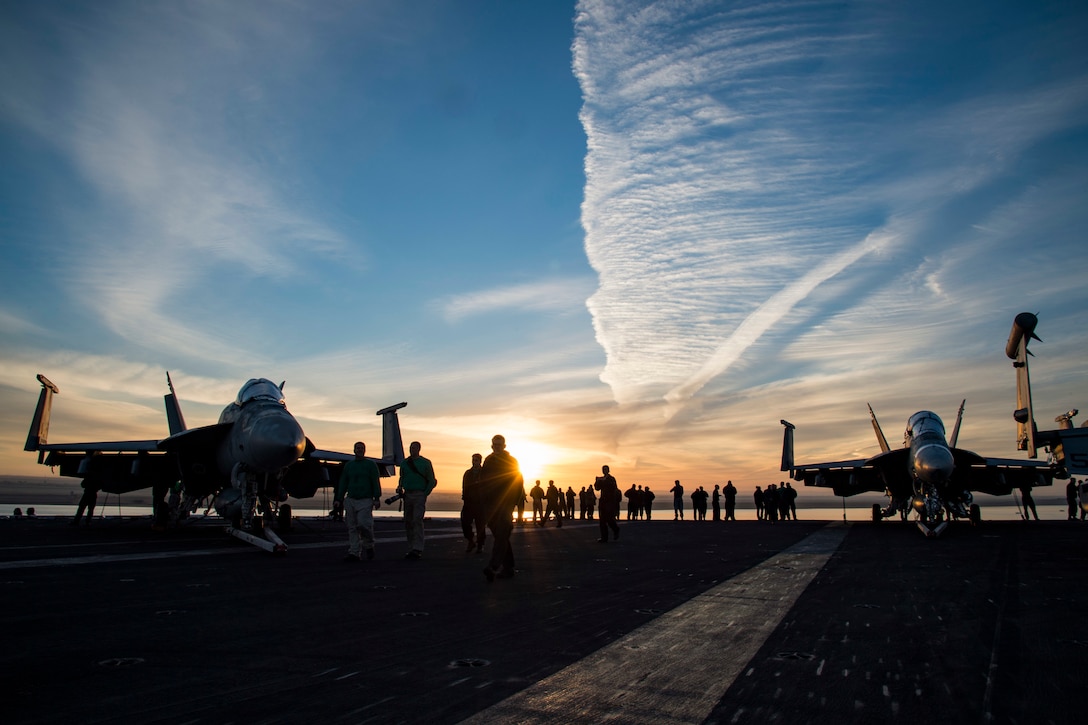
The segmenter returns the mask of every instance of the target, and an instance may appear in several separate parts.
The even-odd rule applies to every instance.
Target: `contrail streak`
[[[670,404],[665,416],[670,418],[683,407],[684,403],[691,398],[711,380],[724,372],[753,344],[768,330],[822,283],[836,275],[867,254],[878,249],[888,242],[891,237],[871,233],[860,243],[838,254],[771,297],[750,314],[738,327],[717,349],[698,371],[687,380],[667,393],[664,399]]]

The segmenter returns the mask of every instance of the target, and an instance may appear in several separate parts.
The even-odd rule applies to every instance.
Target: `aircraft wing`
[[[159,440],[145,440],[51,443],[47,441],[53,395],[60,393],[58,387],[40,373],[37,377],[42,387],[24,448],[28,452],[37,451],[39,463],[58,469],[61,476],[80,478],[91,481],[99,490],[111,493],[124,493],[150,487],[158,483],[177,481],[177,469],[174,461],[162,448]]]
[[[125,493],[155,486],[170,486],[183,477],[193,490],[212,491],[223,482],[217,479],[215,456],[219,444],[229,433],[232,424],[227,423],[185,430],[162,440],[128,441],[93,443],[41,443],[36,448],[42,452],[44,465],[59,467],[61,475],[93,480],[101,491],[112,493]]]
[[[159,441],[153,440],[121,441],[76,443],[42,444],[37,446],[41,463],[57,469],[61,476],[89,479],[96,482],[100,491],[117,494],[126,493],[150,487],[161,481],[172,481],[177,479],[175,462],[159,448]]]
[[[902,483],[901,479],[905,476],[906,462],[909,455],[908,449],[888,450],[887,443],[870,408],[874,428],[877,432],[882,452],[870,458],[805,464],[794,464],[793,424],[785,420],[780,421],[784,428],[782,458],[780,470],[785,471],[796,481],[803,481],[805,486],[832,488],[836,495],[845,497],[867,492],[883,492],[888,488]]]
[[[81,443],[41,444],[37,446],[36,450],[43,451],[55,451],[68,453],[127,452],[150,452],[159,450],[159,440],[140,440],[138,441],[121,441]]]
[[[317,460],[325,464],[332,465],[338,465],[344,462],[355,460],[354,454],[334,451],[315,449],[308,454],[307,458]],[[395,475],[395,463],[390,460],[371,457],[367,456],[366,459],[372,461],[378,466],[381,477],[387,477]]]
[[[381,477],[388,477],[396,475],[396,467],[405,459],[398,415],[398,411],[407,406],[405,401],[376,411],[376,415],[382,417],[382,458],[369,457],[365,458],[377,464]],[[318,449],[307,439],[303,459],[300,463],[302,468],[312,470],[314,463],[323,471],[324,485],[330,485],[329,480],[335,481],[338,477],[341,464],[354,459],[354,454],[335,451]],[[298,466],[293,466],[292,471]]]
[[[794,464],[791,473],[793,480],[803,481],[805,486],[832,488],[837,496],[845,497],[868,492],[883,493],[889,485],[889,480],[896,478],[899,471],[905,471],[908,449],[900,449],[879,454],[871,458],[807,464]]]
[[[234,423],[223,423],[184,430],[171,436],[160,443],[161,449],[179,453],[188,452],[199,449],[213,451],[229,435]]]
[[[1052,485],[1055,470],[1049,463],[1038,461],[1027,461],[1018,459],[988,458],[976,456],[977,460],[968,465],[961,465],[957,455],[956,475],[968,490],[981,492],[993,495],[1006,495],[1023,486],[1035,487]],[[954,449],[954,453],[961,452]]]
[[[297,462],[289,467],[281,480],[281,484],[288,494],[297,498],[308,498],[314,496],[320,487],[336,487],[344,463],[355,458],[354,454],[316,448],[307,437],[303,455]],[[382,458],[366,457],[377,464],[381,477],[396,476],[396,468],[404,459],[403,443],[397,413],[408,404],[403,402],[376,411],[376,415],[382,416]]]
[[[832,488],[838,496],[848,496],[868,491],[884,491],[884,485],[880,478],[878,469],[868,464],[868,459],[852,460],[795,465],[791,475],[794,480],[803,481],[805,486]]]
[[[1026,472],[1042,472],[1050,469],[1050,464],[1040,461],[1027,461],[1019,459],[989,458],[985,458],[984,460],[987,467],[993,467],[1003,470],[1022,470]]]
[[[314,496],[319,488],[330,487],[335,488],[338,482],[342,465],[348,461],[355,460],[354,454],[336,451],[316,449],[307,438],[307,446],[302,457],[285,472],[281,484],[290,496],[297,498],[309,498]],[[377,464],[380,476],[387,477],[396,475],[395,464],[388,460],[370,457],[365,457]]]
[[[1023,486],[1038,486],[1051,485],[1054,475],[1054,468],[1047,462],[1016,459],[985,457],[971,451],[958,448],[952,448],[955,466],[952,480],[970,491],[977,491],[993,495],[1006,495]]]

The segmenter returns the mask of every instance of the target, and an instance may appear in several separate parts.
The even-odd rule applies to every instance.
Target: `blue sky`
[[[250,376],[287,380],[287,404],[319,447],[348,450],[357,438],[377,443],[376,409],[406,399],[402,428],[435,462],[442,486],[455,489],[472,453],[501,431],[532,473],[578,488],[609,463],[622,483],[761,484],[779,480],[780,417],[797,424],[798,459],[852,458],[876,452],[864,403],[871,403],[895,443],[909,414],[928,407],[949,420],[967,397],[961,445],[988,455],[1015,456],[1014,374],[1002,351],[1012,319],[1021,310],[1041,315],[1033,375],[1040,422],[1088,401],[1085,230],[1088,226],[1088,12],[1071,2],[823,3],[605,2],[574,3],[426,2],[6,3],[0,13],[0,271],[0,471],[44,474],[22,447],[42,371],[58,385],[51,440],[164,437],[161,395],[170,369],[190,425],[208,424]]]

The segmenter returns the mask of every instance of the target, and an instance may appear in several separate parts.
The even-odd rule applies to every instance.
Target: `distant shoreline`
[[[44,477],[9,475],[0,475],[0,505],[76,505],[83,494],[79,479],[64,477]],[[823,492],[814,492],[801,487],[799,491],[798,510],[842,510],[844,501]],[[459,510],[461,506],[460,494],[441,491],[431,494],[429,508],[449,510]],[[1038,506],[1065,506],[1064,483],[1056,483],[1049,488],[1048,495],[1034,494]],[[845,505],[850,508],[867,507],[875,503],[885,504],[886,499],[878,493],[856,495],[845,500]],[[1012,496],[998,497],[979,495],[976,499],[981,506],[1017,506],[1019,499]],[[143,489],[122,496],[127,505],[151,505],[151,489]],[[320,491],[311,499],[289,500],[293,505],[311,508],[326,500]],[[671,512],[671,497],[658,494],[654,507],[655,512]],[[749,510],[753,508],[750,493],[738,495],[738,510]],[[395,489],[391,481],[383,481],[384,496],[392,495]],[[685,497],[685,510],[690,510],[690,500]],[[531,512],[531,502],[526,502],[526,509]],[[327,500],[331,502],[332,493],[329,489]],[[625,504],[622,509],[625,516]]]
[[[61,505],[69,503],[76,505],[83,494],[79,479],[51,477],[13,476],[0,476],[0,504],[22,503],[31,502],[42,505]]]
[[[83,493],[80,479],[65,477],[44,477],[0,475],[0,505],[77,505]],[[437,492],[430,497],[430,507],[460,510],[460,494]],[[150,506],[152,502],[151,489],[147,488],[121,495],[125,504],[133,506]],[[327,500],[320,489],[315,497],[307,499],[289,499],[290,504],[311,508],[321,505],[325,501],[332,502],[332,490],[328,489]],[[383,481],[383,496],[392,496],[395,490],[395,485]],[[100,504],[106,494],[100,494],[99,499]]]

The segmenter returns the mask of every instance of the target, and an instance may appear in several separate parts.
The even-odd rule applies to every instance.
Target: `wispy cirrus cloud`
[[[888,334],[913,334],[919,350],[939,328],[924,321],[949,318],[959,299],[993,299],[1004,283],[966,273],[994,249],[971,235],[970,220],[990,217],[1015,191],[1042,180],[1017,178],[1025,155],[1082,123],[1088,103],[1083,77],[1071,74],[1021,88],[1006,69],[994,68],[992,75],[920,78],[935,49],[955,53],[954,27],[921,50],[915,42],[929,32],[884,7],[849,14],[832,5],[661,3],[582,1],[577,8],[574,70],[585,94],[581,118],[588,138],[583,216],[588,258],[600,277],[589,303],[597,338],[609,360],[601,376],[621,404],[665,400],[674,408],[713,383],[736,391],[761,382],[766,371],[802,377],[815,361],[796,358],[788,371],[783,359],[827,326],[870,332],[869,348],[879,352]],[[879,315],[903,317],[904,327],[838,326],[835,319],[866,320],[878,302],[886,306]],[[822,360],[839,355],[839,366],[860,364],[832,346],[822,349]]]
[[[207,351],[209,359],[228,360],[234,355],[225,334],[219,336],[190,316],[192,298],[206,300],[258,278],[279,282],[306,273],[300,260],[322,258],[358,266],[360,258],[340,232],[315,216],[292,197],[296,190],[283,182],[285,140],[275,125],[265,121],[271,102],[265,70],[279,66],[284,83],[307,62],[306,25],[289,4],[278,4],[273,12],[250,13],[198,3],[151,12],[122,3],[81,23],[58,26],[54,44],[47,48],[23,43],[19,33],[5,34],[9,50],[0,54],[9,81],[0,95],[0,113],[55,149],[61,160],[76,169],[97,199],[93,207],[66,209],[64,219],[78,243],[66,245],[60,257],[70,292],[112,332],[135,344]]]
[[[573,278],[548,279],[469,292],[441,300],[437,304],[446,320],[457,321],[471,316],[499,311],[572,312],[585,310],[585,301],[593,288],[593,279],[585,277]]]
[[[769,329],[783,318],[818,286],[844,270],[867,254],[890,244],[892,240],[873,234],[858,244],[832,257],[785,288],[772,296],[744,320],[736,330],[725,340],[696,373],[666,394],[665,398],[672,408],[670,415],[675,414],[675,408],[694,395],[708,382],[724,372]]]
[[[28,320],[25,315],[16,314],[0,308],[0,333],[13,336],[19,334],[31,333],[38,334],[44,332],[40,326],[36,325]]]

